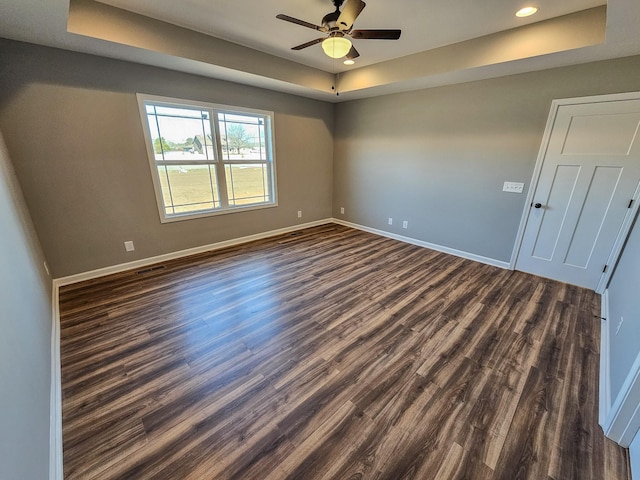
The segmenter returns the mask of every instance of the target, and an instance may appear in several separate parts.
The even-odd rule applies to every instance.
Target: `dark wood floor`
[[[628,480],[627,452],[605,439],[597,423],[599,340],[599,299],[593,292],[524,274],[476,263],[336,225],[329,225],[166,263],[163,268],[143,273],[124,273],[60,289],[63,408],[64,466],[66,479],[446,479]]]

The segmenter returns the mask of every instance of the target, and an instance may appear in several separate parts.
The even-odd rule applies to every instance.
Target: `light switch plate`
[[[503,189],[504,192],[515,193],[523,193],[524,183],[516,182],[504,182]]]

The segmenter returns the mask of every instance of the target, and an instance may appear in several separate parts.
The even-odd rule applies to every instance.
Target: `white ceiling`
[[[522,6],[529,3],[525,0],[402,0],[366,0],[367,5],[355,22],[355,29],[402,29],[402,35],[399,41],[367,40],[353,40],[361,56],[357,60],[357,67],[369,65],[482,36],[496,32],[606,4],[606,0],[535,0],[540,12],[528,18],[518,18],[514,14]],[[329,72],[348,70],[341,62],[329,59],[318,44],[301,51],[291,51],[292,47],[323,36],[319,32],[276,19],[276,14],[283,13],[320,26],[323,17],[334,10],[332,0],[181,0],[97,0],[103,3],[220,38]]]
[[[403,32],[399,41],[353,40],[361,55],[354,67],[346,67],[324,55],[319,44],[301,51],[292,51],[291,47],[319,37],[319,32],[276,19],[276,14],[283,13],[319,25],[323,16],[334,9],[330,0],[102,0],[97,3],[91,0],[0,0],[0,37],[158,66],[306,96],[333,102],[581,63],[640,54],[640,0],[609,0],[606,9],[606,40],[555,50],[542,48],[532,53],[486,62],[478,62],[490,42],[501,41],[499,37],[486,35],[504,31],[514,32],[526,24],[543,25],[543,21],[602,5],[604,0],[532,0],[540,9],[539,13],[526,19],[515,18],[514,13],[528,0],[405,0],[401,1],[365,0],[368,4],[354,24],[356,29],[400,28]],[[117,28],[102,24],[101,14],[94,15],[81,32],[68,29],[70,3],[86,10],[93,5],[130,15],[121,9],[148,17],[151,30],[141,33],[124,23]],[[172,42],[168,35],[193,30],[204,34],[189,43]],[[334,72],[340,72],[340,82],[345,85],[344,94],[337,98],[329,88]],[[473,59],[467,47],[484,43],[485,50],[477,50]],[[446,58],[449,52],[468,53],[464,62],[458,58]],[[217,39],[223,39],[249,48],[233,48]],[[224,62],[220,53],[226,49],[235,51]],[[119,29],[120,38],[110,37],[109,31]],[[540,43],[554,43],[555,39],[539,37]],[[165,32],[164,45],[156,45]],[[432,58],[441,62],[431,69]],[[184,27],[177,31],[166,23]],[[237,60],[237,56],[244,57],[244,64]],[[194,45],[200,50],[191,54]]]

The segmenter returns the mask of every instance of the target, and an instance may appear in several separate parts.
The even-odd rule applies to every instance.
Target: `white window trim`
[[[274,125],[274,113],[270,111],[210,103],[202,101],[198,101],[136,93],[144,137],[158,210],[161,223],[166,223],[228,214],[269,208],[278,207],[277,182]],[[269,123],[266,141],[268,152],[268,162],[271,168],[272,202],[257,204],[234,206],[227,206],[216,209],[197,212],[189,212],[171,215],[167,215],[165,211],[164,200],[149,128],[145,102],[159,103],[171,107],[189,106],[210,109],[216,114],[221,113],[242,113],[262,115],[266,117]],[[212,133],[215,133],[216,162],[224,166],[218,121],[214,121]],[[213,162],[205,162],[209,165]]]

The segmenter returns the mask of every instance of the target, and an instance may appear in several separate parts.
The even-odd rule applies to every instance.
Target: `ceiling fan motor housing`
[[[330,30],[333,30],[338,28],[337,23],[337,21],[340,15],[340,11],[336,10],[335,12],[332,12],[324,16],[322,20],[322,25]]]

